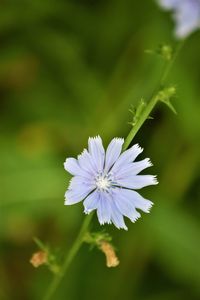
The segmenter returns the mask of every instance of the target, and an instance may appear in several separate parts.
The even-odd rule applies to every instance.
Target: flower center
[[[98,189],[103,190],[107,190],[111,185],[111,180],[109,179],[107,175],[101,175],[97,177],[96,180],[96,185]]]

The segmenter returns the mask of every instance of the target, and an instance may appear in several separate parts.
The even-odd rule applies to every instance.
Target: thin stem
[[[158,98],[156,94],[155,96],[153,96],[143,111],[135,124],[132,128],[127,137],[125,140],[123,147],[123,150],[126,150],[139,130],[143,124],[149,116],[151,112],[156,104],[158,100]]]
[[[67,255],[62,268],[60,272],[59,273],[55,275],[52,282],[49,287],[46,294],[43,299],[46,300],[50,300],[59,285],[67,270],[70,264],[75,256],[79,250],[81,246],[84,241],[84,236],[88,229],[92,219],[93,215],[93,213],[91,213],[87,216],[86,216],[83,223],[79,233],[71,249]]]
[[[172,59],[171,60],[171,61],[166,64],[164,70],[160,80],[159,79],[158,87],[154,93],[154,94],[142,112],[137,120],[137,121],[133,126],[126,139],[125,140],[123,147],[123,150],[126,150],[139,130],[143,124],[150,115],[155,106],[159,100],[158,93],[160,89],[164,85],[167,78],[171,70],[180,51],[184,43],[184,41],[182,41],[178,44]]]
[[[73,259],[79,250],[84,240],[85,233],[87,232],[93,216],[93,212],[87,216],[85,218],[79,233],[71,249],[67,255],[64,262],[63,266],[59,274],[56,274],[46,294],[42,300],[50,300],[58,287],[68,268]],[[158,93],[159,89],[164,83],[167,77],[173,66],[177,56],[183,44],[184,43],[180,43],[177,48],[171,61],[166,65],[162,76],[159,82],[159,86],[155,93],[150,100],[140,115],[137,121],[129,133],[125,141],[123,146],[123,150],[126,150],[130,144],[132,140],[152,111],[156,104],[159,100]]]
[[[162,76],[161,75],[160,85],[164,85],[165,81],[167,78],[175,62],[178,55],[184,44],[185,40],[183,40],[179,42],[176,49],[174,54],[171,60],[169,61],[171,62],[167,62]]]

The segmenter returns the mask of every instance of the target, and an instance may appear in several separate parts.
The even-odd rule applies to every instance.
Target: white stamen
[[[111,183],[109,179],[107,177],[103,176],[99,176],[96,181],[96,184],[97,188],[101,189],[102,190],[106,190],[110,187]]]

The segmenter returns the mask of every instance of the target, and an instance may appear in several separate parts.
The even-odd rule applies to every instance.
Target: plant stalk
[[[141,113],[137,121],[132,128],[125,140],[123,147],[123,151],[127,149],[135,136],[145,121],[147,119],[148,119],[152,111],[159,100],[158,93],[160,88],[164,85],[165,81],[173,66],[179,52],[184,42],[181,42],[178,46],[171,61],[167,64],[166,64],[162,75],[155,93],[154,94]],[[84,237],[88,229],[92,219],[94,213],[92,213],[86,216],[82,225],[79,233],[71,249],[67,255],[62,268],[60,272],[56,274],[45,295],[43,300],[50,300],[54,294],[58,287],[68,268],[70,264],[82,245],[84,241]]]

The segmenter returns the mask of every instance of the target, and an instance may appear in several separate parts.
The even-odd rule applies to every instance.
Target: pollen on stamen
[[[107,177],[103,176],[99,177],[98,177],[96,181],[96,185],[98,189],[103,190],[107,190],[110,186],[111,185],[110,182]]]

